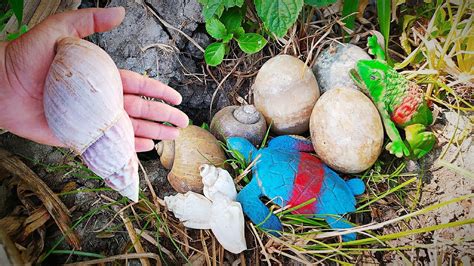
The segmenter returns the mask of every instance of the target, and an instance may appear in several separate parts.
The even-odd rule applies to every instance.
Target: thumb
[[[50,17],[44,22],[45,26],[49,26],[53,25],[60,29],[57,34],[65,36],[74,36],[82,38],[97,32],[102,32],[110,30],[114,28],[120,24],[124,18],[125,14],[125,9],[122,7],[114,7],[112,8],[93,8],[83,9],[61,13]]]
[[[120,24],[124,18],[126,10],[122,7],[115,8],[94,8],[71,11],[58,14],[49,17],[34,27],[24,35],[8,44],[6,50],[6,58],[11,60],[10,64],[16,69],[15,73],[28,73],[30,82],[27,87],[35,88],[40,87],[44,84],[44,79],[55,54],[55,45],[57,41],[65,37],[76,37],[83,38],[96,32],[102,32],[110,30]]]

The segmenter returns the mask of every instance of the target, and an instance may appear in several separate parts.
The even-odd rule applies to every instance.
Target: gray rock
[[[121,25],[111,31],[103,33],[98,36],[98,44],[108,52],[119,68],[131,70],[142,74],[146,74],[151,77],[155,77],[164,82],[168,83],[176,67],[175,60],[173,60],[174,55],[163,51],[156,48],[152,48],[142,51],[145,47],[153,44],[170,45],[170,36],[145,8],[145,7],[139,4],[135,1],[123,0],[112,0],[109,6],[123,6],[126,10],[126,15]],[[158,58],[166,64],[160,64],[157,60]]]
[[[201,15],[201,5],[195,0],[189,0],[185,1],[181,0],[148,0],[147,3],[154,8],[154,9],[162,18],[173,26],[182,30],[185,34],[191,35],[195,31],[198,26],[198,23],[203,23],[204,21]],[[175,32],[170,32],[170,34],[176,42],[176,43],[179,48],[183,48],[186,42],[182,35],[180,35]]]
[[[147,75],[173,87],[183,95],[183,101],[179,108],[186,112],[195,123],[209,122],[208,111],[214,89],[206,86],[203,81],[194,77],[193,73],[202,73],[202,67],[196,64],[205,64],[202,60],[202,54],[186,37],[174,30],[166,27],[143,5],[139,1],[123,0],[112,0],[108,6],[125,6],[126,14],[123,23],[112,31],[103,33],[97,35],[97,42],[103,49],[109,53],[119,67]],[[159,16],[170,24],[191,36],[203,47],[207,46],[209,39],[205,33],[200,31],[199,23],[203,23],[200,4],[195,0],[182,1],[178,0],[150,0],[145,1]],[[218,92],[215,102],[216,107],[227,105],[228,99]],[[195,62],[192,58],[199,60],[199,62]],[[143,50],[146,46],[150,49]]]
[[[352,80],[349,74],[350,69],[354,68],[357,61],[364,59],[371,59],[369,55],[362,49],[356,45],[333,43],[329,47],[322,51],[316,60],[315,64],[312,68],[318,83],[321,93],[321,94],[333,88],[346,88],[359,89]]]
[[[200,32],[195,32],[192,37],[204,50],[211,42],[210,38],[207,34]],[[186,52],[187,52],[192,56],[198,59],[203,59],[204,57],[204,53],[200,50],[193,44],[190,41],[186,46]]]
[[[158,197],[163,198],[166,196],[173,195],[177,193],[171,186],[168,181],[167,178],[169,171],[162,166],[159,160],[150,160],[152,161],[142,162],[143,166],[152,185]],[[140,188],[148,190],[142,171],[140,171]]]

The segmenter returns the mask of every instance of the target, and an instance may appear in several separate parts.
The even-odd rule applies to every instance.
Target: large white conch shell
[[[233,253],[237,254],[247,249],[245,237],[245,226],[243,212],[240,203],[235,201],[236,193],[232,178],[226,170],[209,165],[202,165],[200,169],[203,179],[205,196],[191,191],[184,194],[178,194],[164,198],[166,205],[186,227],[196,229],[211,229],[219,242],[225,249]]]
[[[67,37],[57,42],[57,53],[52,63],[45,83],[44,100],[45,115],[49,126],[60,141],[80,155],[88,167],[98,175],[104,179],[109,186],[134,201],[138,201],[139,182],[138,171],[138,160],[134,145],[134,133],[131,121],[123,107],[123,90],[119,72],[115,64],[108,54],[99,47],[87,41],[77,38]]]

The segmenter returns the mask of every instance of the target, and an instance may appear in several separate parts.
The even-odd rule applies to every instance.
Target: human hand
[[[0,127],[8,130],[12,133],[46,145],[64,146],[53,134],[47,123],[43,107],[43,94],[45,80],[55,54],[55,45],[58,40],[68,36],[83,38],[94,33],[107,31],[119,25],[123,19],[125,13],[123,7],[102,9],[91,8],[57,14],[48,18],[17,39],[11,42],[0,42],[0,105],[2,109],[0,113]],[[164,125],[156,122],[168,122],[179,127],[186,127],[188,123],[188,117],[181,111],[164,103],[145,100],[140,95],[161,99],[173,105],[180,104],[182,98],[180,94],[173,89],[160,82],[126,70],[120,70],[124,93],[124,107],[131,118],[135,133],[135,147],[138,152],[153,149],[153,139],[175,139],[178,135],[178,128]]]

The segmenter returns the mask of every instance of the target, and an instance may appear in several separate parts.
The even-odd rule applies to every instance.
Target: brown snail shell
[[[216,113],[211,122],[210,127],[210,132],[220,140],[224,142],[230,137],[242,137],[248,139],[252,144],[257,145],[261,144],[267,129],[266,121],[262,114],[252,105],[246,105],[242,106],[227,106]]]
[[[168,180],[174,189],[180,193],[185,193],[189,191],[202,192],[203,187],[202,178],[200,174],[200,165],[206,164],[222,165],[226,159],[225,154],[217,139],[209,132],[199,127],[191,125],[180,130],[179,136],[173,141],[161,141],[155,146],[161,162],[164,167],[171,170],[168,175]]]

